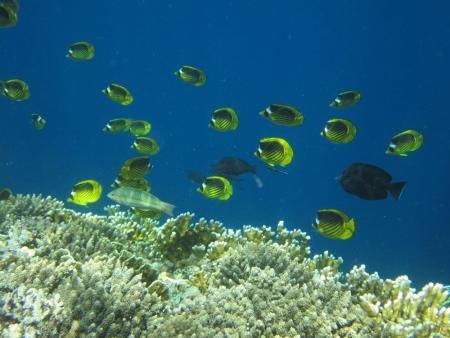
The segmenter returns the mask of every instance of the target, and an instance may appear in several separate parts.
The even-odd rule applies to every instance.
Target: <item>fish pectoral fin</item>
[[[355,221],[353,218],[347,222],[345,230],[339,238],[344,240],[348,239],[352,237],[355,231],[356,225],[355,226]]]
[[[273,165],[271,165],[267,164],[266,167],[271,171],[286,175],[287,175],[289,174],[285,171],[281,170],[277,168]]]

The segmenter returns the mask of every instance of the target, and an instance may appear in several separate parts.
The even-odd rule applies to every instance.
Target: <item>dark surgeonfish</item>
[[[236,180],[238,176],[248,173],[253,174],[254,179],[257,186],[261,188],[263,184],[260,178],[256,174],[256,167],[251,165],[243,159],[236,157],[223,157],[220,161],[216,163],[211,166],[211,171],[217,176],[221,176],[226,178],[230,180]]]
[[[392,182],[392,176],[384,170],[371,164],[359,163],[353,163],[337,179],[345,190],[349,193],[357,196],[363,199],[370,200],[377,200],[386,199],[389,191],[396,200],[399,199],[406,184],[406,182]]]
[[[249,173],[256,174],[256,167],[251,165],[243,159],[236,157],[224,157],[218,162],[212,165],[211,169],[214,174],[220,176],[225,177],[228,179],[233,179],[242,174]]]

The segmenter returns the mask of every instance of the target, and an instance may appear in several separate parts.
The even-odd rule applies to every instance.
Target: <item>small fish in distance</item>
[[[72,59],[72,60],[83,61],[89,60],[93,58],[95,54],[95,49],[93,45],[91,43],[83,41],[79,41],[81,42],[76,42],[71,45],[66,55],[66,57]]]
[[[22,80],[18,79],[12,79],[4,82],[0,81],[0,90],[1,94],[13,100],[18,101],[23,101],[29,99],[30,95],[30,91],[27,83]]]
[[[189,66],[182,66],[179,70],[174,73],[175,75],[183,81],[190,84],[194,86],[203,86],[206,82],[207,77],[204,71],[201,70],[195,67]]]
[[[331,102],[329,106],[331,107],[340,109],[341,108],[346,108],[355,105],[360,102],[361,98],[361,94],[359,91],[355,90],[351,90],[343,92],[342,92],[337,95],[335,99]]]
[[[46,123],[46,121],[43,117],[36,113],[33,113],[31,116],[31,120],[32,124],[35,129],[39,130],[43,129]]]
[[[130,128],[131,120],[126,118],[116,118],[118,119],[114,119],[110,120],[102,130],[109,133],[115,133],[128,132]]]
[[[127,88],[121,85],[113,83],[111,83],[107,88],[102,90],[102,94],[103,93],[110,99],[115,102],[125,106],[131,104],[133,101],[133,97],[130,92]]]

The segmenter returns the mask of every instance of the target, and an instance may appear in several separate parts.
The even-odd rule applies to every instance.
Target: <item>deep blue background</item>
[[[275,226],[283,218],[289,228],[299,227],[311,233],[313,254],[327,250],[344,258],[346,270],[353,264],[366,264],[368,272],[378,271],[385,279],[407,273],[417,287],[430,280],[450,284],[449,156],[450,36],[449,1],[277,1],[63,1],[22,1],[18,27],[0,30],[0,79],[20,78],[29,83],[32,98],[25,102],[15,102],[0,96],[0,185],[11,187],[15,193],[40,193],[66,200],[74,183],[90,178],[99,180],[107,191],[120,166],[129,157],[138,155],[128,148],[134,139],[129,135],[111,135],[100,131],[109,119],[120,117],[149,120],[152,124],[151,134],[161,145],[161,152],[153,158],[155,167],[148,177],[154,193],[162,199],[177,205],[176,212],[193,211],[199,216],[221,220],[228,226],[239,228],[244,224]],[[257,165],[265,187],[258,189],[250,176],[235,186],[235,193],[228,202],[210,200],[195,191],[196,186],[184,177],[185,169],[207,172],[209,165],[227,155],[240,156]],[[365,201],[344,192],[335,179],[351,162],[371,162],[388,170],[397,181],[405,179],[408,183],[401,200]],[[313,232],[310,225],[317,209],[339,208],[357,219],[357,232],[349,241],[331,241]],[[292,144],[296,155],[285,176],[268,172],[253,154],[261,137],[282,136]],[[300,108],[305,116],[305,125],[292,129],[272,124],[257,114],[270,103],[286,103]],[[334,116],[353,120],[359,132],[354,142],[347,145],[333,145],[318,135],[325,121]],[[383,154],[392,136],[407,129],[417,129],[426,136],[423,148],[405,158]],[[240,127],[236,132],[219,133],[207,127],[212,111],[221,106],[232,106],[239,113]],[[201,67],[208,73],[208,84],[198,88],[182,83],[172,73],[184,64]],[[78,40],[90,40],[96,47],[96,58],[87,62],[74,62],[64,57],[68,46]],[[107,99],[100,91],[112,82],[125,84],[136,98],[133,104],[123,107]],[[327,106],[337,93],[351,88],[360,89],[363,97],[360,105],[344,110],[333,110]],[[42,131],[34,130],[29,122],[31,112],[40,112],[49,121]],[[101,201],[87,209],[99,213],[110,202],[104,193]],[[68,203],[68,208],[87,210]]]

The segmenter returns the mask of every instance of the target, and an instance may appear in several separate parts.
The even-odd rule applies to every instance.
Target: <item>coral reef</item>
[[[288,230],[281,221],[274,231],[268,226],[244,226],[242,230],[227,229],[219,221],[200,219],[195,223],[193,213],[181,214],[162,223],[121,212],[117,206],[108,207],[106,217],[64,209],[64,203],[48,197],[18,195],[0,203],[0,333],[2,337],[144,337],[148,336],[243,337],[313,337],[450,337],[450,315],[447,286],[430,283],[417,292],[406,276],[383,280],[376,273],[368,274],[363,266],[355,267],[345,275],[339,271],[342,261],[328,252],[310,257],[309,236],[300,230]]]

